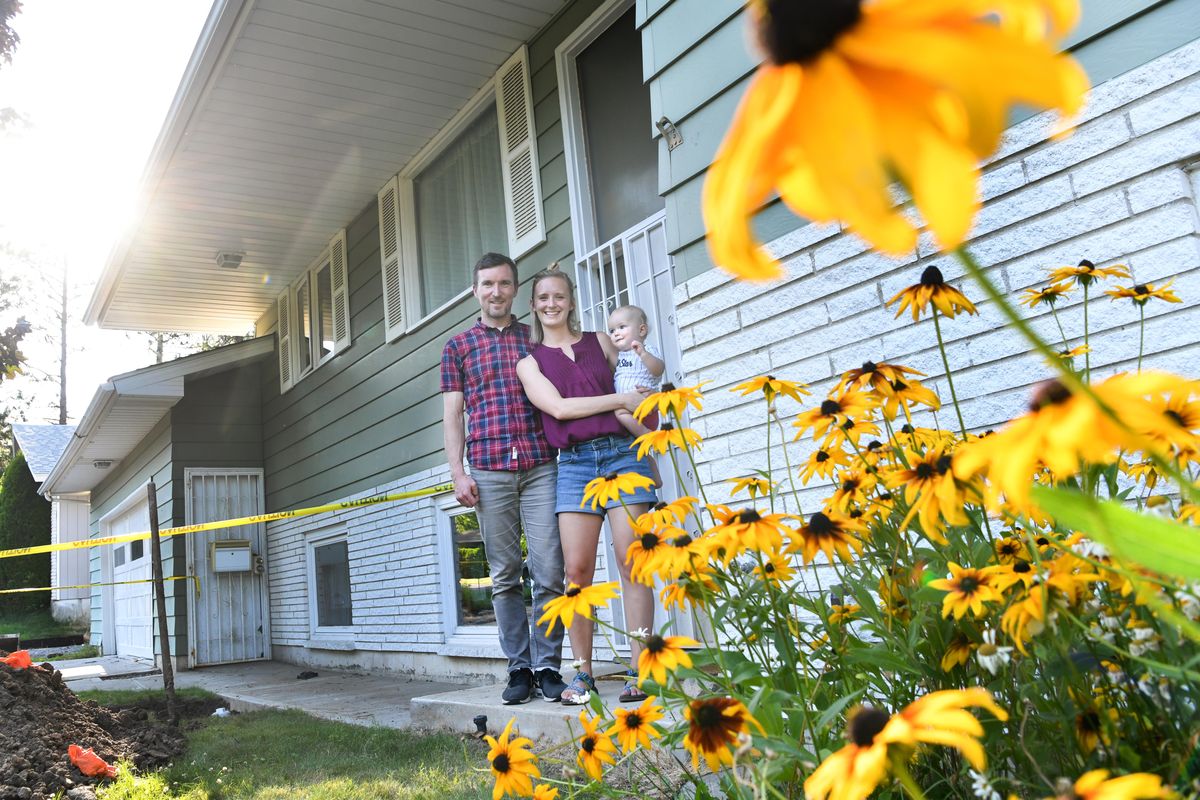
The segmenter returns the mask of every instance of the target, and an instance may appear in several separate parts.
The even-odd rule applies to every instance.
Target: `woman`
[[[528,398],[541,411],[547,440],[560,449],[556,511],[568,585],[590,586],[593,582],[599,538],[605,516],[609,521],[620,576],[627,631],[652,630],[654,610],[651,588],[631,580],[625,554],[634,536],[629,516],[644,513],[657,498],[648,488],[623,497],[625,508],[615,499],[603,510],[582,506],[585,485],[594,478],[633,471],[652,479],[648,464],[638,461],[631,447],[633,439],[611,411],[568,420],[562,410],[563,399],[612,394],[617,350],[607,336],[581,331],[574,304],[574,286],[569,276],[554,265],[534,276],[532,283],[532,337],[534,344],[530,354],[519,362],[517,372]],[[567,634],[579,670],[561,697],[564,703],[583,704],[596,686],[592,675],[593,621],[577,614]],[[641,701],[646,695],[637,688],[636,670],[630,670],[631,677],[620,698],[624,702]],[[636,664],[641,648],[639,640],[630,637],[632,664]]]

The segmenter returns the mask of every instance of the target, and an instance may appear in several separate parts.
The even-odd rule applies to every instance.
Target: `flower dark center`
[[[835,531],[835,526],[829,517],[818,511],[811,516],[807,527],[810,532],[818,536],[826,536],[831,534]]]
[[[1100,717],[1097,711],[1093,710],[1088,710],[1078,715],[1077,720],[1077,724],[1080,730],[1087,733],[1098,732],[1100,729]]]
[[[567,588],[567,590],[563,593],[568,597],[574,597],[580,594],[582,590],[582,587],[573,584]]]
[[[1084,259],[1079,262],[1078,266],[1084,269],[1089,272],[1093,271],[1095,267],[1094,263],[1087,259]]]
[[[671,431],[675,429],[673,423],[666,422],[661,425],[659,429],[662,431]]]
[[[821,403],[820,410],[821,414],[828,416],[838,414],[842,409],[840,403],[835,400],[826,400]]]
[[[671,540],[672,545],[677,548],[685,548],[691,544],[692,540],[691,535],[685,534]]]
[[[676,386],[670,382],[661,383],[660,392],[666,393],[671,392],[676,390]]]
[[[859,480],[851,478],[844,481],[841,488],[846,492],[853,492],[859,487]]]
[[[860,509],[853,509],[849,514],[850,519],[857,519],[863,517],[863,511]]]
[[[733,516],[732,522],[743,524],[748,524],[760,521],[761,518],[758,512],[752,509],[744,509]]]
[[[952,463],[952,458],[948,455],[941,455],[935,463],[935,468],[939,475],[944,475],[949,471]]]
[[[769,383],[774,383],[777,379],[772,375],[767,375],[765,380]]]
[[[697,726],[702,729],[710,729],[716,727],[720,727],[722,723],[722,715],[721,710],[714,704],[706,703],[695,709],[695,718]]]
[[[775,567],[774,563],[768,562],[763,567],[764,572],[770,574],[775,572]]]
[[[830,459],[831,457],[829,453],[820,449],[816,454],[815,459],[818,463],[822,463]]]
[[[1057,380],[1051,380],[1043,383],[1036,391],[1030,405],[1031,410],[1035,412],[1052,405],[1061,404],[1071,397],[1070,390],[1063,384]]]
[[[645,550],[651,550],[658,546],[660,539],[657,535],[651,532],[643,534],[640,538],[641,547]]]
[[[873,452],[882,448],[883,446],[882,442],[876,440],[872,440],[867,446],[867,450]]]
[[[591,754],[594,750],[596,745],[596,741],[594,737],[589,736],[584,738],[581,743],[581,749],[585,752]]]
[[[1133,287],[1136,294],[1143,295],[1149,294],[1149,289],[1147,285],[1142,284],[1138,284]]]
[[[910,424],[906,424],[900,429],[902,433],[910,435],[914,433],[915,431],[914,427]]]
[[[855,425],[855,421],[851,419],[847,419],[840,427],[844,430],[847,431],[851,430]]]
[[[653,510],[660,511],[667,508],[668,506],[667,502],[660,501],[653,506]]]
[[[1039,537],[1035,540],[1036,544],[1042,547],[1048,546],[1050,544],[1050,540],[1046,537],[1042,536],[1044,537]]]
[[[646,651],[652,654],[660,653],[667,649],[666,643],[662,636],[654,634],[645,638],[643,645]]]
[[[767,0],[766,9],[761,26],[762,41],[772,60],[777,65],[808,62],[827,50],[840,35],[854,26],[861,17],[861,0],[824,0],[820,2],[797,2],[793,0]]]
[[[635,729],[640,728],[642,724],[642,720],[638,712],[634,711],[630,711],[625,716],[625,727],[628,729]]]
[[[865,361],[862,365],[861,372],[865,374],[869,374],[873,373],[877,371],[877,365],[873,362],[869,361]]]
[[[891,383],[892,391],[898,392],[902,392],[908,388],[908,385],[904,382],[898,379]]]
[[[933,476],[935,472],[935,469],[933,465],[926,463],[919,463],[915,470],[916,477],[920,479],[927,479]]]
[[[890,715],[886,712],[872,707],[863,707],[850,718],[847,731],[847,738],[856,746],[866,748],[872,745],[875,737],[882,731],[890,719]]]
[[[882,492],[879,494],[879,498],[884,501],[891,500],[893,496],[890,492]]]
[[[495,757],[492,763],[493,768],[499,773],[504,774],[508,772],[510,768],[509,756],[505,753],[501,753]]]
[[[604,480],[609,482],[617,480],[619,476],[615,471],[604,476]]]
[[[944,285],[944,277],[940,269],[935,266],[929,266],[922,272],[920,280],[921,285],[929,287],[936,286]]]
[[[1032,568],[1030,564],[1023,560],[1018,560],[1012,565],[1012,569],[1015,573],[1024,574],[1031,572]]]
[[[958,589],[961,594],[972,594],[977,591],[980,586],[980,582],[975,576],[963,576],[958,583]]]
[[[1181,427],[1186,428],[1188,427],[1183,418],[1176,410],[1169,409],[1164,412],[1167,417]]]

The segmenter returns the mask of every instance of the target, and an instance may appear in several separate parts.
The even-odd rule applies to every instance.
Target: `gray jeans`
[[[564,631],[561,624],[556,625],[554,633],[547,637],[545,627],[536,624],[545,603],[563,594],[564,565],[555,512],[557,466],[553,460],[526,471],[495,471],[472,469],[470,474],[477,484],[479,500],[475,508],[491,573],[493,602],[501,648],[508,660],[509,673],[522,668],[560,670]],[[520,547],[522,528],[526,537],[529,570],[533,585],[533,632],[523,599],[522,578],[523,559]]]

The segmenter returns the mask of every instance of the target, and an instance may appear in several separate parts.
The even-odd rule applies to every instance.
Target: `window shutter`
[[[527,48],[523,45],[501,68],[495,77],[504,193],[509,243],[509,256],[516,259],[546,239],[542,204]]]
[[[393,177],[378,193],[378,207],[381,265],[383,289],[385,327],[385,338],[390,341],[404,333],[407,322],[403,278],[400,260],[400,226],[398,177]]]
[[[281,394],[292,388],[294,382],[293,367],[291,329],[292,316],[291,311],[291,292],[290,287],[278,296],[277,303],[277,351],[279,362],[280,390]]]
[[[334,343],[334,353],[340,352],[351,345],[349,296],[347,274],[347,253],[346,232],[343,228],[333,238],[330,243],[330,268],[331,278]]]

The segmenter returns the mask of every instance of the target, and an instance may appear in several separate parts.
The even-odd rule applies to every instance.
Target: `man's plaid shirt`
[[[557,452],[547,442],[536,410],[526,397],[515,367],[519,360],[529,354],[531,346],[529,326],[515,321],[504,329],[489,327],[480,320],[473,327],[452,337],[444,347],[441,364],[441,392],[463,392],[467,423],[467,460],[471,466],[478,469],[511,471],[526,470],[553,459]]]

